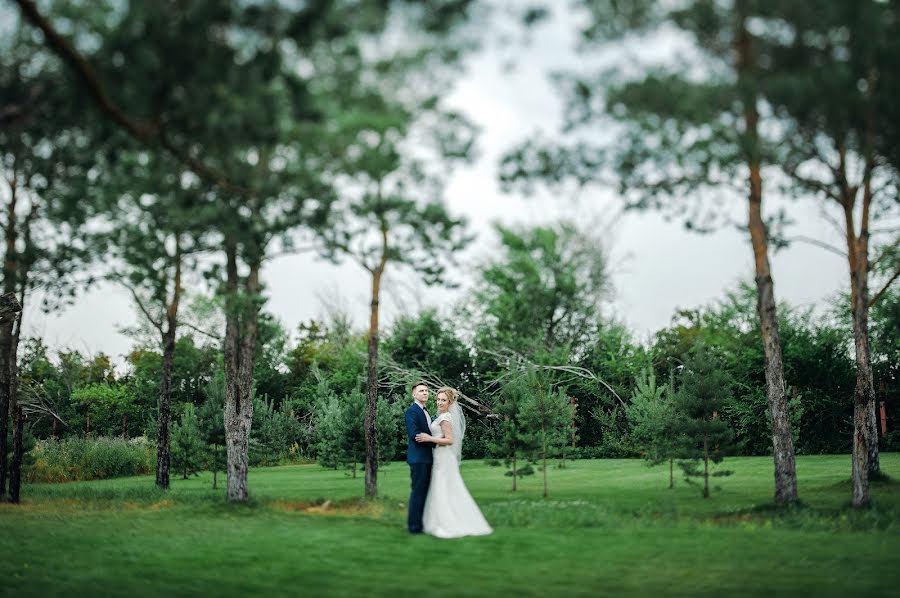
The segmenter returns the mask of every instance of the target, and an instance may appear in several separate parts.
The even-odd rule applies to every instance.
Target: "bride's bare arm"
[[[436,437],[423,433],[417,434],[415,438],[417,442],[432,442],[439,445],[450,445],[453,443],[452,432],[452,428],[450,424],[447,420],[443,420],[440,424],[444,437]]]

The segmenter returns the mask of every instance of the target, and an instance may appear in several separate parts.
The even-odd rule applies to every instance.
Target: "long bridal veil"
[[[466,421],[462,409],[457,400],[450,405],[449,412],[450,416],[453,441],[451,447],[456,457],[458,464],[462,460],[462,446],[466,428]]]

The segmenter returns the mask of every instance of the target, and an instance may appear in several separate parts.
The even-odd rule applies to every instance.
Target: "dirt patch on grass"
[[[315,503],[295,501],[277,500],[270,503],[270,507],[283,512],[299,512],[317,515],[332,516],[377,517],[383,513],[384,507],[380,504],[357,499],[352,500],[336,501],[327,500]]]

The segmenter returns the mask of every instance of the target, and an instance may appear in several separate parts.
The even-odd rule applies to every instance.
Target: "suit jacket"
[[[434,443],[420,443],[415,441],[415,435],[421,432],[427,434],[431,433],[425,413],[423,409],[415,402],[405,411],[405,421],[408,438],[407,463],[411,464],[420,463],[433,463],[433,453]]]

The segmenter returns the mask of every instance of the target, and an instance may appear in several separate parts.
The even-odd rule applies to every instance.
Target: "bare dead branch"
[[[898,268],[892,276],[883,286],[871,299],[868,304],[867,308],[873,307],[881,298],[887,290],[900,276],[900,268]]]
[[[405,382],[411,379],[421,380],[434,388],[438,388],[442,386],[453,386],[438,376],[416,369],[412,369],[402,366],[390,357],[382,353],[379,357],[379,373],[385,377],[385,385],[395,384],[399,381]],[[476,399],[465,394],[457,389],[460,405],[472,412],[490,417],[495,416],[491,408]]]
[[[846,252],[834,246],[814,238],[807,237],[802,235],[791,237],[785,239],[790,242],[802,242],[819,247],[846,259],[847,255]]]
[[[124,281],[121,277],[111,278],[113,280],[129,291],[138,307],[145,317],[161,335],[164,334],[161,320],[158,320],[152,316],[135,289]]]
[[[567,365],[547,365],[535,363],[521,355],[511,351],[507,354],[491,351],[485,352],[502,360],[512,359],[517,362],[538,369],[569,373],[576,377],[580,378],[593,380],[607,389],[619,402],[624,408],[626,405],[624,401],[607,382],[590,370],[581,366]],[[508,377],[511,370],[508,368],[508,372],[496,380],[498,383]]]
[[[199,333],[219,341],[223,340],[223,336],[203,330],[187,322],[179,321],[177,325],[186,327],[191,329]]]

